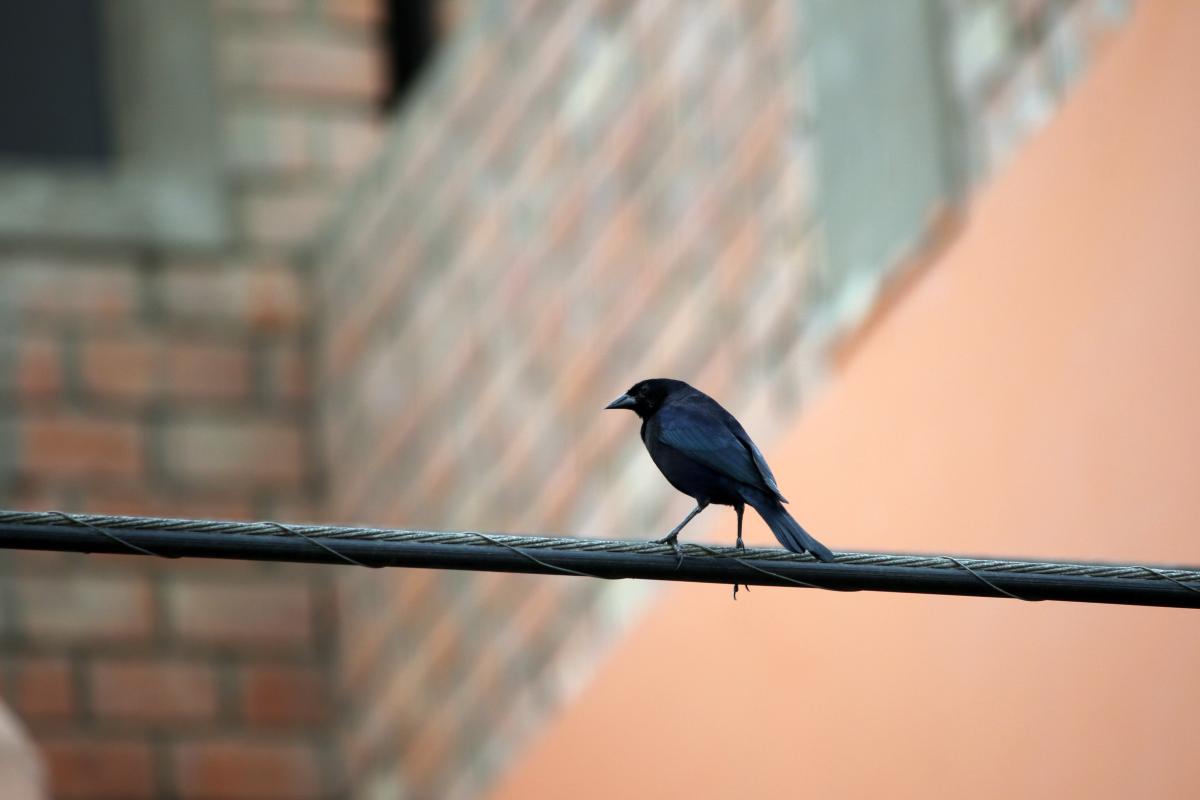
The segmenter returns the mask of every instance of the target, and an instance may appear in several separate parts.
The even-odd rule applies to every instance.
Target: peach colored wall
[[[833,547],[1200,563],[1200,159],[1200,2],[1147,0],[1056,118],[978,198],[962,235],[866,337],[791,433],[771,448],[776,471],[800,518]],[[1195,797],[1200,779],[1200,614],[1189,611],[916,596],[757,589],[734,604],[726,587],[672,585],[600,672],[494,793],[496,798],[593,797]],[[719,527],[731,539],[732,514]],[[752,538],[770,541],[757,524]]]

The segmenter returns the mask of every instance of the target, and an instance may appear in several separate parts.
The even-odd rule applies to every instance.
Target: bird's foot
[[[736,549],[741,550],[746,550],[740,531],[736,541]],[[733,599],[736,601],[739,588],[739,584],[735,583],[733,586]],[[749,586],[745,584],[741,584],[746,590],[748,592],[750,591]]]
[[[676,569],[683,564],[683,552],[678,540],[678,531],[674,531],[663,538],[654,541],[659,544],[668,544],[673,548],[677,557]]]

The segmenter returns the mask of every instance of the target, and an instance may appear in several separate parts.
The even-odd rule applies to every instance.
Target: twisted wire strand
[[[178,558],[178,556],[165,556],[130,542],[111,532],[61,511],[50,511],[48,513],[67,521],[87,528],[133,551],[146,556],[165,558]]]
[[[469,547],[501,546],[548,570],[582,577],[607,578],[547,562],[534,555],[539,551],[624,553],[654,555],[675,555],[672,546],[651,541],[641,541],[532,536],[469,531],[455,532],[318,525],[163,518],[0,510],[0,525],[76,526],[86,528],[143,555],[166,557],[120,537],[120,531],[142,530],[271,537],[298,537],[313,543],[347,564],[370,567],[340,551],[335,545],[340,541],[408,542]],[[1200,569],[1135,565],[1071,563],[937,555],[899,554],[848,551],[835,554],[837,564],[967,571],[1000,595],[1027,600],[1000,587],[980,572],[997,578],[1007,574],[1028,574],[1168,582],[1200,594]],[[829,588],[776,573],[759,566],[765,562],[814,563],[815,558],[776,548],[744,548],[681,543],[684,556],[728,559],[778,580],[812,588]]]

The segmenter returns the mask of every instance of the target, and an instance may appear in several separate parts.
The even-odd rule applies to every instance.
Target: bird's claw
[[[670,545],[674,550],[677,557],[676,570],[682,565],[683,559],[683,552],[678,540],[678,533],[673,533],[655,541],[654,543]]]

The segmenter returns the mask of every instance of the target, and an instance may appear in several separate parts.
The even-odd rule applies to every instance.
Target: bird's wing
[[[783,504],[788,502],[779,489],[775,477],[761,452],[737,420],[729,414],[729,420],[736,436],[751,454],[754,464],[767,487]]]
[[[671,413],[657,415],[659,441],[722,474],[753,487],[766,487],[785,503],[774,477],[761,453],[735,418],[709,398],[696,394],[672,403]]]

